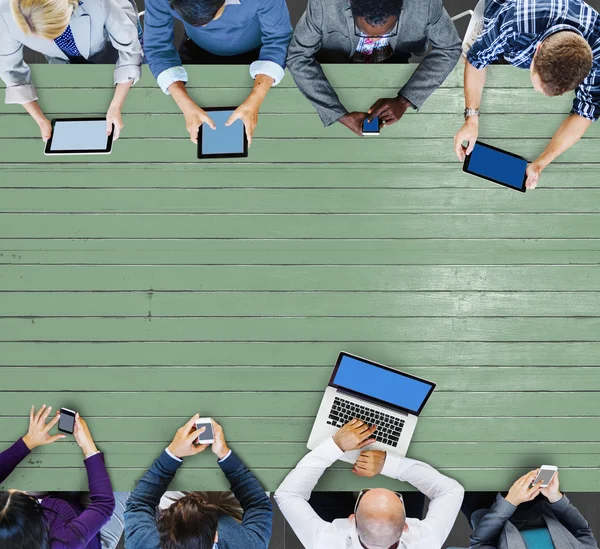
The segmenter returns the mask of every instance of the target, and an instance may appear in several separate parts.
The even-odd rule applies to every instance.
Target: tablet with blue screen
[[[463,171],[477,176],[521,192],[526,192],[526,169],[529,162],[524,158],[481,142],[477,141],[471,154],[466,157],[463,166]]]
[[[206,112],[215,123],[216,129],[212,129],[205,123],[200,126],[198,138],[198,159],[215,158],[236,158],[248,156],[248,142],[243,122],[239,119],[229,126],[224,125],[235,110],[235,107],[220,107],[218,108],[209,108],[205,109]]]

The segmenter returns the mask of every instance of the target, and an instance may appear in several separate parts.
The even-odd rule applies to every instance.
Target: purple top
[[[111,484],[104,462],[103,454],[99,453],[84,460],[87,471],[91,504],[85,509],[56,497],[50,496],[42,498],[41,503],[44,510],[44,515],[49,525],[52,549],[101,549],[100,530],[110,519],[115,507],[115,502]],[[15,444],[5,451],[0,453],[0,482],[3,482],[30,452],[23,440],[19,439]]]

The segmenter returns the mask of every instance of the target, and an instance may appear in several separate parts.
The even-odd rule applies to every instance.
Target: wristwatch
[[[465,108],[464,112],[464,116],[465,120],[470,116],[479,116],[480,114],[480,109],[469,108]]]

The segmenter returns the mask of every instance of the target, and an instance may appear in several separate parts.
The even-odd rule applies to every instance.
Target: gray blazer
[[[510,520],[517,508],[506,501],[499,493],[495,503],[489,511],[481,520],[472,534],[470,542],[470,549],[527,549],[517,526],[542,527],[546,525],[556,549],[597,549],[598,546],[588,523],[578,510],[572,505],[566,495],[556,503],[543,502],[526,512],[525,516],[520,515],[512,521]]]
[[[287,65],[298,87],[314,106],[325,126],[332,124],[347,112],[324,74],[321,66],[314,56],[320,49],[331,50],[347,55],[349,63],[361,39],[356,34],[349,0],[309,0],[307,8],[296,27],[288,50]],[[399,92],[417,108],[439,87],[458,62],[461,52],[461,42],[454,25],[443,6],[441,0],[404,0],[398,26],[398,34],[389,40],[394,51],[423,55],[431,43],[432,48]]]
[[[128,0],[83,0],[73,14],[70,21],[71,30],[78,48],[83,57],[94,63],[116,63],[116,69],[114,73],[114,83],[136,82],[140,78],[143,53],[138,37],[138,15],[134,4]],[[27,47],[45,55],[50,63],[68,63],[68,58],[53,41],[22,33],[11,13],[9,0],[0,0],[0,77],[6,85],[5,102],[22,104],[37,100],[37,93],[32,83],[30,68],[23,60],[23,48]]]

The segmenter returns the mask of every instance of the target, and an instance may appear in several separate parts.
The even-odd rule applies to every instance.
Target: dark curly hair
[[[179,13],[185,22],[195,27],[203,26],[211,22],[219,10],[224,5],[224,0],[170,0],[169,4],[172,9]]]
[[[398,16],[402,10],[403,0],[351,0],[351,9],[354,17],[363,17],[367,23],[373,26],[378,27],[382,25],[392,16]]]
[[[200,495],[192,492],[177,501],[159,515],[157,525],[160,537],[160,545],[162,549],[212,549],[215,536],[217,532],[219,519],[219,511],[215,506],[204,501]]]

